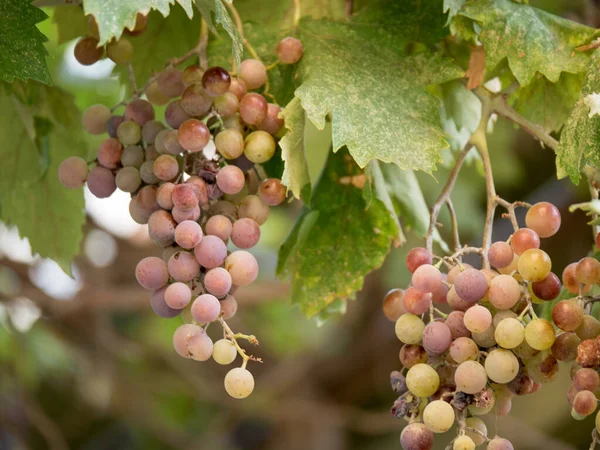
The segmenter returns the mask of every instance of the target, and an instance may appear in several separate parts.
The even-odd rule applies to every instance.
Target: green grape
[[[142,132],[141,128],[139,124],[132,120],[126,120],[119,125],[117,129],[117,136],[121,144],[125,146],[134,145],[141,141],[142,136]]]
[[[212,356],[215,361],[219,364],[224,365],[228,365],[232,363],[235,359],[237,355],[237,351],[234,344],[228,339],[220,339],[214,343]]]
[[[125,65],[132,61],[133,53],[133,46],[129,40],[122,38],[116,41],[113,41],[107,45],[106,50],[108,58],[112,60],[115,64],[120,65]]]
[[[481,332],[476,332],[472,333],[471,337],[480,347],[484,347],[488,348],[496,345],[495,336],[494,337],[495,332],[495,328],[492,323],[485,331]]]
[[[145,153],[143,147],[136,145],[125,147],[121,155],[120,162],[123,167],[131,167],[140,168],[144,161],[145,157]]]
[[[229,160],[237,158],[243,154],[244,150],[244,138],[241,132],[235,129],[225,129],[216,135],[215,140],[215,145],[217,150],[224,158]]]
[[[518,268],[519,273],[525,280],[534,282],[543,280],[549,275],[552,266],[550,258],[544,250],[536,249],[528,249],[519,257]]]
[[[115,181],[118,188],[124,192],[133,193],[138,189],[142,182],[138,168],[132,167],[124,167],[117,172]]]
[[[167,104],[170,99],[166,96],[161,93],[159,89],[157,81],[153,81],[148,87],[145,92],[148,101],[156,106],[162,106]]]
[[[396,335],[400,341],[406,344],[416,344],[420,342],[425,328],[424,322],[418,316],[411,314],[404,314],[396,321],[395,328]]]
[[[555,332],[551,323],[544,319],[533,319],[525,328],[525,338],[528,344],[535,350],[546,350],[552,347],[555,340]]]
[[[475,448],[475,444],[473,440],[468,436],[466,435],[461,435],[463,436],[458,436],[455,440],[453,444],[453,450],[474,450]]]
[[[496,327],[494,335],[496,342],[502,347],[506,349],[511,349],[515,348],[521,344],[525,338],[525,328],[519,320],[509,317],[500,321]]]
[[[445,401],[441,400],[436,400],[428,403],[423,412],[423,422],[427,427],[430,430],[435,433],[443,433],[449,430],[452,426],[455,419],[455,415],[453,407]]]
[[[153,160],[148,160],[143,163],[140,168],[140,175],[145,184],[156,184],[160,182],[160,179],[155,175],[153,170],[154,162]]]
[[[239,218],[250,218],[260,225],[265,224],[270,212],[270,207],[262,201],[260,197],[256,195],[249,195],[243,199],[239,206],[238,211]]]
[[[254,389],[255,382],[253,376],[247,369],[239,367],[230,370],[226,375],[224,381],[224,385],[227,392],[232,398],[241,399],[248,397]]]
[[[260,164],[265,162],[271,159],[275,153],[276,145],[275,141],[271,135],[266,132],[258,130],[251,133],[245,138],[245,142],[244,155],[252,162]]]
[[[434,394],[437,390],[439,388],[440,380],[438,373],[430,366],[426,364],[416,364],[408,370],[406,377],[406,384],[411,393],[418,397],[428,397]]]
[[[239,106],[239,101],[235,94],[231,92],[226,92],[226,93],[217,97],[214,101],[214,107],[217,113],[222,117],[230,117],[234,115],[238,112]]]
[[[499,383],[504,384],[513,380],[519,372],[519,362],[515,355],[510,350],[500,349],[495,349],[488,353],[484,363],[487,376],[493,381]]]

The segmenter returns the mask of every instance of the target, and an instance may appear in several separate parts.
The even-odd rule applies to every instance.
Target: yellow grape
[[[419,363],[410,368],[406,376],[406,384],[411,393],[419,397],[428,397],[434,394],[437,390],[439,388],[440,380],[438,373],[430,365]]]
[[[550,258],[547,253],[539,249],[529,249],[520,256],[518,263],[518,270],[520,274],[525,280],[534,282],[543,280],[547,277],[551,270],[552,266]]]
[[[552,346],[555,340],[555,331],[551,323],[544,319],[533,319],[525,328],[525,339],[528,345],[536,350],[547,350]]]

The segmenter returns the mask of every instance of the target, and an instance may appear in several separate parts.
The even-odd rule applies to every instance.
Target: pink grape
[[[204,149],[210,141],[210,132],[207,126],[201,121],[193,118],[187,120],[181,124],[177,133],[179,143],[182,148],[191,152],[198,152]]]
[[[514,256],[513,250],[509,244],[503,241],[499,241],[493,243],[488,251],[488,259],[491,265],[499,269],[507,267],[512,263]]]
[[[452,342],[452,337],[451,332],[448,326],[441,322],[430,322],[425,328],[423,334],[423,346],[428,353],[435,356],[443,354],[450,346]]]
[[[452,286],[449,290],[447,296],[447,300],[448,304],[453,310],[460,311],[465,311],[474,304],[478,301],[472,301],[468,302],[457,295],[456,291],[455,286]]]
[[[186,220],[196,221],[200,218],[201,212],[199,206],[195,206],[194,208],[185,210],[175,207],[173,208],[171,212],[174,219],[178,224]]]
[[[227,257],[227,248],[224,242],[217,236],[206,235],[194,249],[194,253],[197,260],[200,265],[208,269],[215,268],[223,264],[223,263]]]
[[[264,131],[274,136],[283,128],[284,123],[284,119],[280,118],[279,115],[281,112],[281,108],[277,105],[270,103],[269,102],[267,110],[267,114],[265,118],[257,127],[258,130]]]
[[[207,271],[204,278],[204,284],[207,291],[217,297],[222,297],[229,293],[232,286],[232,278],[229,272],[225,269],[221,267],[217,267]]]
[[[214,107],[216,111],[220,116],[224,118],[233,116],[238,112],[239,106],[239,101],[235,94],[231,92],[226,92],[226,93],[217,97],[214,102]]]
[[[444,322],[448,327],[450,329],[453,339],[457,339],[461,337],[469,337],[471,333],[464,324],[464,317],[465,313],[461,311],[452,311],[448,316]]]
[[[146,257],[137,264],[135,274],[139,284],[146,289],[151,290],[156,290],[162,288],[167,282],[169,277],[169,273],[166,265],[163,260],[157,257]]]
[[[192,304],[191,311],[192,316],[198,323],[208,323],[217,319],[221,311],[221,304],[215,296],[210,294],[204,294],[197,297]]]
[[[169,103],[165,111],[165,120],[168,125],[174,129],[178,129],[181,125],[183,123],[192,117],[183,109],[181,100],[174,100]]]
[[[229,218],[223,215],[214,215],[208,219],[205,225],[206,235],[213,235],[218,237],[225,242],[227,242],[231,235],[233,226]]]
[[[175,309],[180,310],[184,308],[190,303],[192,294],[190,288],[186,284],[179,282],[175,282],[167,287],[164,296],[165,301],[167,305],[171,308]]]
[[[224,320],[228,320],[234,316],[237,312],[238,306],[236,299],[231,295],[227,295],[224,299],[220,300],[221,310],[221,314]]]
[[[151,103],[145,100],[141,99],[136,99],[131,102],[127,105],[125,110],[124,117],[127,120],[132,120],[136,122],[141,126],[143,126],[148,122],[153,121],[155,117],[154,109]]]
[[[159,121],[154,120],[150,120],[145,123],[142,127],[142,137],[144,141],[147,145],[153,144],[155,140],[158,133],[165,129],[165,126]]]
[[[401,445],[403,450],[429,450],[433,449],[434,439],[434,434],[424,424],[417,422],[408,424],[402,431],[400,438]]]
[[[153,170],[155,174],[160,180],[167,181],[171,180],[175,178],[179,172],[179,164],[173,156],[169,155],[161,155],[154,161],[153,166]]]
[[[227,165],[218,172],[216,178],[217,185],[222,192],[233,195],[239,193],[244,188],[245,182],[244,174],[238,167],[231,165]]]
[[[465,312],[464,321],[466,328],[472,332],[481,333],[488,329],[492,323],[492,315],[488,309],[480,305],[474,305]]]
[[[165,300],[165,293],[167,289],[167,285],[155,291],[154,290],[151,296],[151,306],[153,310],[159,317],[166,318],[172,318],[177,316],[181,313],[181,309],[175,309],[168,306]]]
[[[431,264],[432,260],[432,254],[426,249],[421,247],[417,247],[410,250],[406,257],[406,265],[410,273],[414,273],[416,269],[422,265],[427,264]]]
[[[203,236],[202,229],[198,223],[190,220],[187,220],[180,223],[176,226],[174,235],[175,241],[179,246],[185,249],[192,249],[199,244]]]
[[[419,315],[429,311],[430,306],[432,301],[430,293],[424,293],[413,287],[411,287],[406,290],[404,295],[403,300],[404,309],[408,312],[412,314]]]
[[[213,103],[213,98],[211,98],[203,88],[201,83],[195,83],[188,86],[183,93],[181,100],[181,108],[190,116],[201,117],[208,113]]]
[[[87,177],[87,187],[93,195],[99,198],[108,198],[116,189],[116,184],[115,177],[109,169],[101,166],[97,166],[92,168]]]
[[[412,281],[413,286],[420,291],[426,293],[430,293],[437,289],[442,283],[442,275],[439,269],[429,264],[425,264],[420,266],[413,272]]]
[[[156,199],[161,208],[168,210],[172,209],[174,205],[172,198],[172,194],[175,187],[175,183],[167,182],[160,185],[157,190],[156,195]]]
[[[263,202],[270,206],[276,206],[284,202],[287,196],[287,187],[281,183],[281,180],[274,178],[268,178],[261,182],[258,192],[259,196]]]
[[[527,227],[535,231],[540,237],[544,238],[552,236],[559,230],[561,223],[561,216],[559,211],[553,204],[546,202],[540,202],[533,205],[528,211],[525,218]]]
[[[85,184],[89,171],[87,163],[84,159],[76,156],[66,158],[60,165],[58,171],[58,177],[61,184],[66,187],[72,189],[80,188]]]
[[[492,279],[489,285],[488,298],[493,306],[501,310],[507,310],[515,306],[521,297],[521,287],[516,279],[509,275],[502,274]]]
[[[111,117],[111,113],[109,108],[102,104],[94,104],[87,108],[82,115],[82,126],[89,134],[98,135],[105,133],[107,129],[107,124]]]
[[[187,358],[192,358],[201,361],[206,361],[211,357],[213,345],[212,340],[200,326],[192,324],[184,324],[177,328],[174,334],[173,339],[174,348],[180,356]]]
[[[192,254],[188,252],[180,251],[170,257],[167,265],[169,274],[177,281],[183,282],[187,282],[192,280],[198,276],[200,272],[200,266]]]
[[[515,254],[522,255],[526,251],[530,249],[539,249],[540,245],[540,238],[536,232],[528,228],[521,228],[514,233],[511,239],[511,246]]]
[[[239,78],[232,78],[229,89],[229,91],[235,94],[239,101],[240,100],[244,97],[243,96],[248,92],[248,90],[247,86],[243,79]]]
[[[481,299],[485,296],[488,289],[488,283],[487,279],[483,273],[476,269],[470,268],[461,272],[455,279],[454,286],[459,297],[468,302],[473,301],[477,301]]]
[[[201,206],[208,204],[208,191],[206,183],[203,179],[197,176],[192,176],[186,180],[186,184],[191,185],[198,200],[198,204]]]
[[[300,60],[303,55],[303,47],[302,43],[299,39],[292,37],[284,37],[279,43],[277,47],[277,54],[279,61],[283,64],[294,64]]]
[[[251,219],[247,218],[242,218],[233,223],[231,238],[232,243],[239,248],[246,249],[254,247],[260,239],[260,229],[257,223]]]
[[[486,450],[514,450],[514,448],[511,442],[506,439],[498,437],[496,437],[489,442]]]
[[[248,93],[241,99],[239,107],[239,112],[242,119],[247,123],[251,125],[258,125],[267,117],[268,109],[268,103],[262,95],[255,93]]]
[[[97,158],[100,165],[109,169],[114,169],[119,167],[123,148],[122,144],[115,138],[108,138],[103,141],[100,145],[98,151]]]
[[[173,206],[179,209],[184,210],[189,210],[195,208],[198,204],[198,199],[195,192],[194,187],[188,183],[184,183],[175,185],[172,192],[172,198]]]
[[[237,286],[246,286],[252,283],[257,278],[259,270],[258,263],[252,254],[243,250],[239,250],[231,253],[225,260],[225,268],[231,275],[233,284]]]
[[[181,96],[185,88],[183,81],[183,73],[178,69],[171,67],[162,71],[157,78],[158,90],[163,95],[170,98],[175,98]]]
[[[267,77],[267,73],[266,69],[264,65],[261,61],[254,59],[247,59],[242,61],[240,69],[240,78],[243,79],[248,89],[252,90],[258,88],[263,85],[266,81]]]
[[[158,210],[151,214],[148,220],[148,231],[150,238],[156,245],[164,247],[173,243],[176,223],[172,216],[169,212],[162,210]]]

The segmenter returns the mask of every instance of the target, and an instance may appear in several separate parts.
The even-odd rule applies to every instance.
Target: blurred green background
[[[235,331],[255,334],[262,344],[250,351],[264,360],[264,364],[250,363],[257,382],[253,395],[245,401],[231,400],[223,390],[224,367],[182,359],[172,350],[171,337],[182,318],[167,320],[153,316],[148,295],[135,281],[134,267],[143,256],[159,253],[147,238],[144,228],[127,221],[127,196],[102,201],[89,198],[86,234],[81,256],[75,261],[76,282],[67,278],[54,263],[32,257],[26,241],[19,240],[16,231],[0,226],[0,449],[80,449],[343,450],[398,449],[403,422],[392,418],[388,411],[395,398],[388,384],[389,372],[399,368],[398,353],[400,344],[379,305],[388,289],[407,286],[409,278],[403,263],[407,250],[421,242],[409,233],[409,243],[391,252],[383,268],[369,275],[356,300],[348,303],[346,313],[323,324],[307,319],[289,301],[287,283],[275,279],[276,254],[302,205],[292,204],[273,210],[255,252],[262,266],[259,282],[238,292],[239,311],[230,324]],[[499,119],[489,139],[498,193],[508,200],[551,201],[561,209],[564,222],[558,235],[542,243],[553,259],[553,271],[560,274],[565,266],[588,253],[593,239],[583,213],[569,214],[567,205],[587,199],[586,189],[555,178],[554,154],[508,123]],[[514,399],[512,413],[507,417],[486,417],[490,436],[497,433],[511,440],[519,450],[545,449],[549,450],[588,449],[594,418],[579,422],[572,420],[566,396],[570,381],[566,364],[557,379],[533,395]],[[73,93],[80,109],[94,103],[116,104],[123,95],[118,81],[110,76],[110,62],[83,69],[72,58],[73,43],[57,46],[56,29],[49,19],[39,26],[48,37],[49,62],[56,84]],[[452,197],[458,215],[463,243],[476,243],[481,239],[485,201],[484,182],[475,163],[464,169]],[[598,27],[600,15],[596,2],[580,0],[541,0],[529,2],[552,12]],[[429,203],[438,195],[448,172],[442,168],[434,176],[419,177]],[[493,237],[504,240],[511,232],[510,224],[498,216]],[[444,449],[453,432],[436,437],[436,449]],[[448,218],[444,210],[442,234],[448,235]],[[308,154],[318,162],[327,155]]]

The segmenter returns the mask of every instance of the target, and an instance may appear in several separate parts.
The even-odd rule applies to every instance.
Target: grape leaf
[[[443,12],[448,14],[446,25],[450,24],[451,20],[456,16],[461,9],[464,4],[466,0],[444,0],[443,7]]]
[[[558,81],[554,84],[538,73],[530,84],[519,89],[512,95],[510,100],[514,103],[515,110],[534,123],[541,125],[548,132],[559,131],[569,116],[579,95],[584,78],[583,74],[576,74],[562,73]]]
[[[361,190],[351,184],[341,184],[340,179],[346,176],[360,175],[362,173],[345,150],[331,154],[321,178],[313,192],[310,210],[306,209],[279,251],[278,274],[290,273],[292,282],[292,301],[299,304],[307,316],[313,316],[338,299],[349,299],[362,285],[365,275],[382,264],[397,233],[397,229],[384,204],[374,197],[368,210]]]
[[[521,85],[526,85],[531,82],[536,72],[540,72],[552,82],[557,82],[561,72],[577,73],[584,71],[589,58],[583,53],[575,51],[575,47],[587,43],[597,33],[594,29],[554,15],[533,7],[508,0],[475,0],[465,4],[460,14],[479,22],[481,26],[479,38],[484,45],[486,54],[486,65],[491,71],[503,58],[508,58],[509,67]]]
[[[596,167],[600,167],[600,115],[596,114],[589,118],[590,106],[585,102],[589,94],[600,93],[600,50],[596,50],[592,55],[588,66],[586,75],[580,95],[562,131],[557,152],[557,162],[559,167],[564,169],[574,183],[578,183],[581,177],[581,171],[586,164],[590,164]]]
[[[81,131],[80,116],[71,96],[58,88],[48,88],[40,84],[29,83],[25,85],[4,86],[0,91],[0,107],[9,122],[0,128],[0,139],[4,142],[2,159],[6,162],[0,168],[0,220],[18,228],[20,236],[28,238],[33,252],[56,261],[66,273],[70,273],[70,266],[73,256],[79,252],[79,244],[83,236],[82,227],[85,220],[83,190],[67,190],[59,183],[57,173],[59,164],[67,157],[74,155],[87,157],[87,147]],[[42,157],[45,146],[47,150],[47,168]]]
[[[48,39],[37,29],[36,24],[44,20],[48,17],[42,10],[32,5],[30,0],[1,0],[0,5],[0,79],[12,83],[15,78],[23,80],[30,79],[42,82],[48,85],[52,85],[51,76],[44,58],[48,53],[43,44]]]
[[[296,92],[308,117],[319,129],[323,128],[326,116],[331,113],[333,120],[333,146],[334,152],[346,145],[359,166],[364,167],[372,158],[395,163],[402,167],[431,172],[440,160],[439,150],[448,147],[439,123],[439,101],[424,90],[425,85],[438,83],[461,77],[464,72],[450,60],[426,53],[406,57],[398,53],[397,45],[386,45],[386,40],[394,41],[393,37],[384,35],[385,31],[378,27],[370,27],[326,21],[304,20],[299,31],[306,51],[300,62],[300,70],[303,82]]]
[[[235,25],[230,16],[224,3],[222,2],[232,3],[232,0],[196,0],[196,6],[208,24],[212,31],[216,33],[216,26],[221,25],[231,39],[232,47],[232,51],[235,67],[239,69],[241,62],[241,58],[243,54],[244,48],[242,40]]]
[[[53,23],[57,25],[58,44],[64,43],[85,35],[88,33],[88,21],[84,14],[83,8],[78,5],[64,5],[55,7],[53,17]]]
[[[138,13],[145,15],[149,14],[151,10],[158,10],[164,17],[168,16],[172,5],[176,2],[183,8],[189,18],[193,18],[193,13],[192,0],[84,0],[84,10],[86,15],[93,15],[97,23],[100,37],[99,40],[100,44],[105,44],[114,38],[120,38],[125,28],[133,29],[136,21],[136,17]],[[159,39],[165,39],[161,34]],[[147,29],[144,34],[148,33]],[[156,39],[156,35],[152,36]]]
[[[296,199],[302,198],[307,204],[310,200],[310,195],[311,187],[307,161],[306,161],[304,145],[304,133],[306,117],[298,98],[294,98],[285,108],[282,113],[285,120],[285,126],[288,130],[279,143],[282,150],[281,157],[285,164],[282,180],[283,184],[290,190]]]
[[[180,7],[173,7],[169,16],[163,17],[157,12],[151,12],[148,18],[148,23],[145,32],[135,37],[127,37],[132,43],[135,49],[131,63],[138,85],[142,85],[156,72],[162,70],[170,59],[179,57],[195,46],[198,40],[198,31],[200,27],[200,19],[197,15],[189,21],[185,13]],[[128,84],[128,76],[127,68],[123,66],[116,66],[115,69],[124,84]]]

